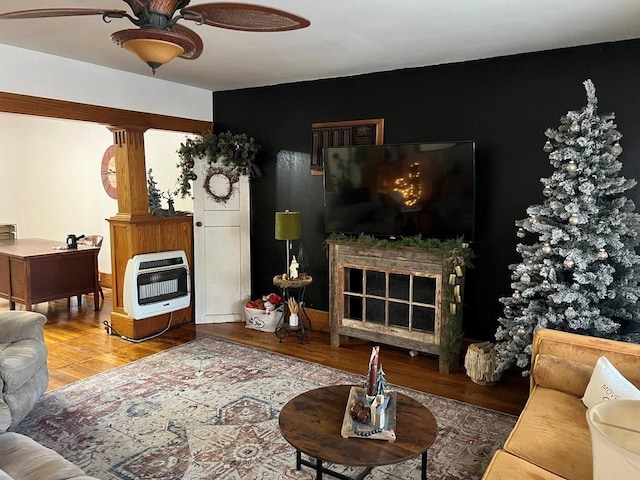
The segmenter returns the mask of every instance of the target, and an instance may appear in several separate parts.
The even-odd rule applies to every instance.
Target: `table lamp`
[[[290,261],[290,257],[291,241],[300,238],[300,216],[299,212],[291,212],[287,210],[283,212],[275,212],[275,239],[280,240],[285,240],[286,244],[286,265],[285,272],[288,272]]]

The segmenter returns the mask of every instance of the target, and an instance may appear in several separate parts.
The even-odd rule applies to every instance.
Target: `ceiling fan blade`
[[[310,21],[288,12],[264,6],[241,3],[206,3],[187,7],[181,10],[181,14],[188,20],[194,20],[194,16],[200,16],[203,23],[212,26],[234,30],[260,32],[278,32],[305,28],[310,25]]]
[[[171,30],[192,40],[195,46],[194,50],[186,51],[178,57],[183,59],[192,60],[197,59],[201,55],[204,46],[202,38],[194,31],[180,24],[175,23],[172,27]]]
[[[41,18],[56,17],[75,16],[98,15],[104,15],[115,18],[122,18],[127,12],[122,10],[104,9],[72,8],[54,8],[52,9],[37,9],[9,12],[0,14],[0,19],[24,19]]]

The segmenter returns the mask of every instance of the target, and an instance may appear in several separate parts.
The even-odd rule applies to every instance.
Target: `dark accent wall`
[[[307,307],[328,310],[328,262],[324,248],[322,177],[310,175],[311,123],[384,117],[384,143],[405,143],[427,141],[473,140],[477,142],[477,189],[475,267],[468,272],[464,317],[464,331],[467,338],[492,339],[502,308],[497,298],[511,294],[508,265],[518,260],[514,220],[526,217],[526,206],[543,201],[540,178],[551,174],[552,168],[543,149],[545,128],[558,126],[561,115],[586,105],[586,97],[582,82],[589,77],[594,81],[601,112],[615,112],[619,129],[622,133],[624,176],[640,178],[640,39],[446,65],[401,70],[357,76],[214,93],[214,122],[218,131],[226,129],[251,134],[263,148],[261,162],[263,176],[255,180],[252,187],[252,287],[254,296],[273,291],[272,277],[285,271],[285,245],[274,239],[274,211],[288,209],[301,211],[303,243],[310,261],[309,273],[315,278],[305,297]],[[277,161],[277,155],[281,150],[305,153],[294,157]],[[639,186],[628,194],[640,205]]]

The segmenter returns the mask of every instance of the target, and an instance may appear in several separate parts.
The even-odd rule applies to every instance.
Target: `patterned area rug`
[[[315,473],[307,466],[296,472],[294,450],[281,436],[278,425],[278,411],[293,397],[310,389],[333,384],[362,384],[363,377],[264,351],[205,337],[45,394],[30,414],[16,430],[55,450],[83,468],[88,474],[104,479],[140,480],[145,479],[238,479],[313,479]],[[503,443],[515,423],[516,417],[479,408],[463,403],[398,387],[401,392],[418,400],[428,407],[437,419],[439,430],[437,439],[428,452],[428,478],[441,480],[480,478],[494,451]],[[419,458],[405,463],[375,468],[367,478],[376,480],[389,479],[405,480],[419,477]],[[347,475],[358,475],[358,469],[335,467]]]

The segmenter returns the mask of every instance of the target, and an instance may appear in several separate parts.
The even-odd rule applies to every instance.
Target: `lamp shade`
[[[184,48],[177,44],[162,40],[148,39],[133,39],[129,40],[124,43],[124,48],[135,53],[140,59],[149,64],[153,64],[162,65],[167,63],[176,57],[184,53]]]
[[[295,240],[300,238],[300,217],[299,212],[292,212],[287,211],[283,212],[275,212],[275,239],[280,240]]]
[[[153,72],[162,65],[167,63],[176,57],[182,56],[194,58],[197,48],[194,42],[188,35],[184,35],[175,31],[150,28],[136,28],[123,30],[113,33],[111,36],[112,41],[118,45],[134,53],[151,67]]]

